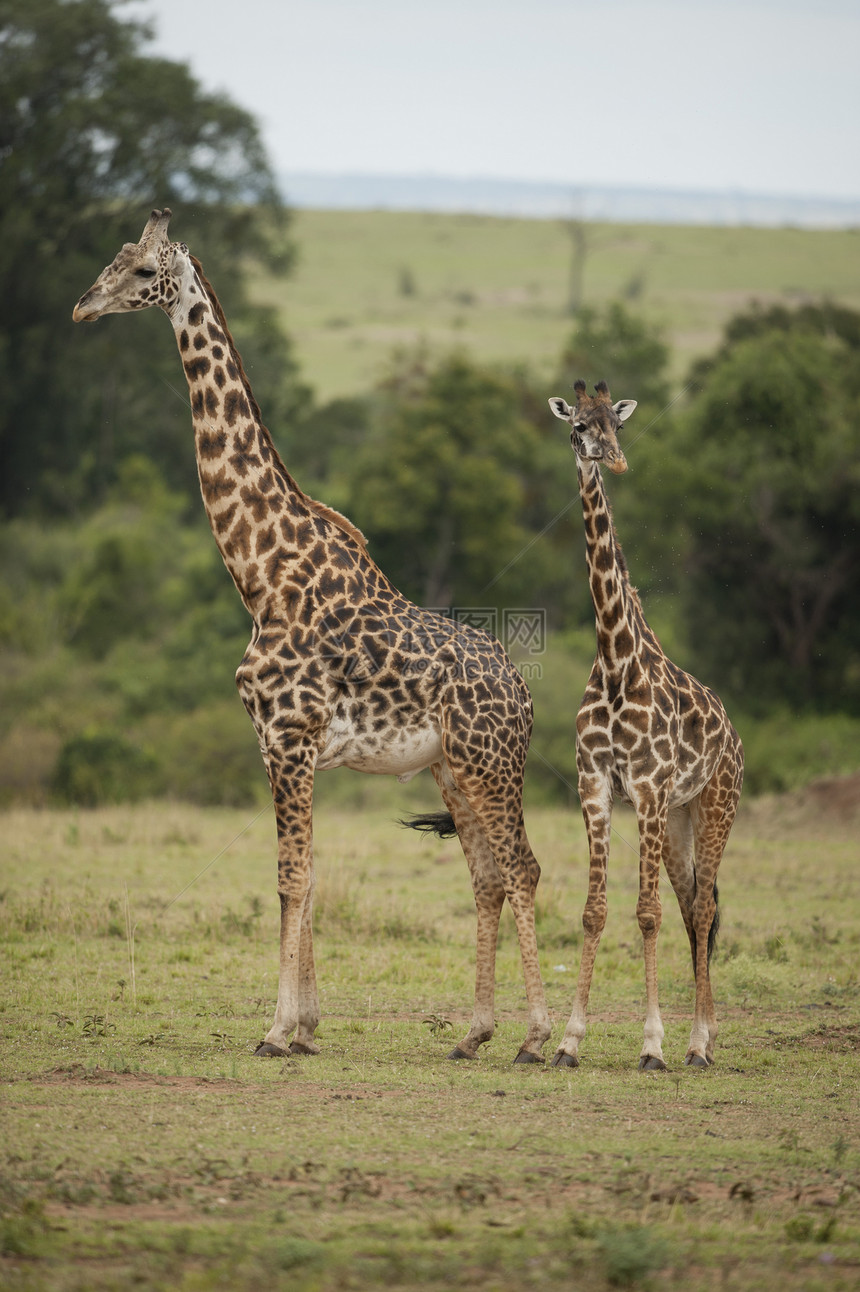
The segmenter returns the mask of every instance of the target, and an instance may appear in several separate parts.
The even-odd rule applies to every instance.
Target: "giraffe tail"
[[[707,954],[708,963],[710,963],[715,947],[720,924],[719,898],[717,884],[715,880],[713,890],[715,909],[713,919],[708,933]],[[696,946],[697,942],[695,930],[690,926],[689,933],[694,973],[697,959]]]
[[[715,948],[720,924],[720,915],[718,890],[716,881],[715,880],[713,891],[715,906],[714,916],[711,925],[708,936],[708,961],[709,964]]]
[[[400,819],[398,822],[401,826],[430,834],[435,834],[441,839],[456,837],[458,833],[452,816],[446,812],[423,814],[410,814],[409,819]]]

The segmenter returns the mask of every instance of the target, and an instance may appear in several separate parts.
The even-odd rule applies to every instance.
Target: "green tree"
[[[602,311],[588,306],[579,312],[576,325],[565,346],[560,359],[558,379],[564,389],[557,391],[570,399],[574,382],[581,378],[590,386],[603,379],[607,382],[615,398],[635,398],[652,416],[670,401],[667,368],[669,351],[658,329],[614,300]]]
[[[421,355],[401,355],[374,408],[373,431],[354,459],[348,497],[343,501],[352,517],[368,534],[375,559],[406,595],[426,606],[489,606],[523,599],[533,586],[528,566],[516,560],[532,536],[523,523],[530,463],[539,446],[535,431],[522,415],[515,381],[484,369],[462,356],[452,356],[430,367]],[[505,567],[513,560],[512,577],[504,580]]]
[[[717,358],[696,370],[698,389],[676,449],[677,465],[670,488],[686,515],[690,529],[685,614],[698,669],[715,685],[727,687],[751,710],[783,705],[860,712],[860,442],[856,431],[860,414],[860,314],[826,307],[753,313],[732,323]]]
[[[204,93],[185,66],[146,54],[147,26],[118,18],[112,0],[2,0],[0,7],[0,379],[4,394],[0,412],[0,513],[68,511],[102,496],[125,456],[142,452],[154,456],[171,485],[193,488],[194,470],[185,392],[159,311],[137,319],[133,342],[121,327],[92,330],[72,327],[70,316],[74,302],[123,242],[136,238],[152,205],[174,207],[176,234],[191,244],[223,300],[240,346],[254,351],[255,393],[274,424],[302,399],[289,346],[270,313],[248,308],[241,275],[248,257],[263,261],[271,272],[286,272],[292,255],[287,212],[279,197],[254,118],[224,97]]]

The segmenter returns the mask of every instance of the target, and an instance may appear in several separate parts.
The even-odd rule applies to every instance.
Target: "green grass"
[[[3,819],[2,1149],[0,1156],[0,1285],[23,1289],[145,1288],[236,1289],[288,1285],[303,1289],[609,1287],[682,1283],[696,1288],[853,1289],[859,1269],[860,1163],[856,1108],[860,1032],[858,828],[848,784],[830,799],[761,800],[743,808],[720,876],[724,921],[713,977],[721,1027],[715,1068],[701,1074],[682,1068],[692,1009],[689,956],[674,899],[667,890],[659,956],[668,1074],[637,1074],[644,996],[636,901],[635,823],[619,812],[610,868],[610,917],[597,965],[590,1025],[577,1072],[511,1066],[524,1030],[524,997],[512,922],[506,914],[500,937],[496,1036],[475,1064],[451,1064],[444,1056],[469,1015],[475,922],[460,848],[401,833],[391,820],[404,804],[317,812],[317,961],[324,1013],[316,1058],[255,1061],[250,1052],[268,1026],[276,988],[277,908],[272,817],[158,803],[89,812],[10,811]],[[542,966],[557,1043],[572,1001],[587,861],[578,813],[538,808],[528,815],[530,835],[543,869],[538,909]],[[420,777],[413,802],[433,806],[432,788]]]
[[[380,377],[396,347],[422,342],[438,352],[464,347],[480,360],[530,364],[540,380],[550,380],[571,327],[568,305],[571,255],[571,232],[563,221],[383,212],[298,211],[294,227],[300,255],[295,275],[281,283],[257,275],[252,288],[256,301],[274,305],[294,339],[304,375],[322,400],[367,390]],[[663,328],[672,348],[672,376],[680,381],[691,360],[714,349],[726,321],[753,302],[794,304],[824,296],[860,309],[860,232],[597,224],[588,227],[588,251],[584,274],[584,302],[595,306],[621,297]]]

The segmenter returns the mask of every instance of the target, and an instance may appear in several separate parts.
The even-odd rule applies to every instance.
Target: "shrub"
[[[121,735],[102,730],[90,729],[67,740],[60,751],[52,779],[52,792],[61,802],[89,807],[110,803],[138,800],[158,790],[157,764],[153,756]]]

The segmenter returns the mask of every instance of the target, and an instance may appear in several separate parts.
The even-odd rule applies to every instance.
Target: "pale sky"
[[[258,118],[275,170],[553,181],[566,184],[742,191],[797,196],[860,197],[860,4],[855,0],[504,0],[133,0],[117,9],[118,16],[150,16],[157,26],[156,52],[190,64],[195,77],[209,90],[223,90]]]

